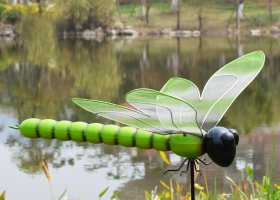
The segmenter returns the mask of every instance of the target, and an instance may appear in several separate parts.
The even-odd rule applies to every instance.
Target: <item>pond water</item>
[[[48,163],[51,176],[51,182],[55,199],[67,188],[68,199],[97,199],[100,192],[107,187],[110,188],[102,199],[108,199],[116,191],[121,191],[119,199],[144,199],[144,190],[151,191],[162,180],[168,182],[170,178],[175,182],[185,185],[189,180],[186,175],[181,176],[177,173],[162,175],[167,168],[157,151],[87,143],[63,142],[52,140],[35,139],[31,140],[23,137],[16,131],[8,128],[8,126],[18,124],[23,120],[31,117],[90,122],[113,123],[82,110],[71,103],[71,98],[78,97],[103,100],[119,104],[123,103],[125,93],[132,89],[143,87],[159,90],[169,78],[177,76],[192,80],[201,88],[212,74],[222,66],[237,57],[255,50],[263,50],[267,56],[265,67],[256,79],[234,103],[219,124],[238,129],[240,136],[240,143],[237,148],[236,158],[230,167],[222,168],[212,164],[204,168],[209,186],[213,189],[215,180],[218,190],[226,192],[230,190],[229,183],[224,177],[228,176],[237,181],[241,180],[246,166],[252,167],[255,179],[261,181],[262,177],[269,171],[275,181],[279,181],[280,170],[280,115],[279,111],[280,87],[280,39],[269,37],[193,37],[180,39],[157,38],[130,40],[108,40],[101,42],[94,41],[45,39],[43,43],[26,39],[17,41],[2,41],[0,45],[0,178],[0,193],[5,190],[7,199],[51,199],[48,182],[39,166],[39,161],[43,159]],[[183,159],[171,153],[168,156],[173,166],[179,166]],[[197,181],[204,186],[204,176],[198,176]]]

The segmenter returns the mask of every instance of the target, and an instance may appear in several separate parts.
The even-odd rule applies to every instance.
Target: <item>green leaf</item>
[[[99,198],[103,197],[106,192],[108,191],[109,187],[107,187],[99,194]]]
[[[159,200],[164,200],[165,198],[165,191],[163,191],[159,197]]]
[[[206,193],[205,193],[201,191],[200,190],[200,195],[201,195],[203,200],[208,200],[209,199]]]
[[[165,187],[168,191],[170,191],[170,187],[165,183],[161,180],[160,181],[161,185]]]
[[[217,195],[217,189],[216,185],[217,187],[216,182],[216,177],[214,180],[214,189],[213,193],[216,198]]]
[[[63,193],[59,196],[58,200],[63,200],[64,196],[65,197],[67,190],[66,188]]]
[[[145,194],[146,200],[152,200],[152,198],[150,194],[146,191],[145,190]]]
[[[263,192],[266,192],[266,190],[262,185],[257,182],[255,183],[258,188]]]
[[[245,170],[247,175],[247,181],[252,182],[253,180],[253,169],[249,166],[247,166]]]
[[[1,200],[5,200],[5,191],[1,194],[0,199]]]
[[[263,181],[262,186],[266,188],[268,188],[270,185],[270,178],[268,176],[264,176],[263,179]]]
[[[117,198],[120,193],[120,191],[116,191],[111,197],[110,199],[112,200],[113,199]]]

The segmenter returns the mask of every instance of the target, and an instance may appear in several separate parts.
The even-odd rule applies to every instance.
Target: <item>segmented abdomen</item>
[[[78,142],[89,142],[97,144],[98,143],[104,143],[110,145],[121,145],[127,147],[136,147],[144,149],[149,149],[153,148],[157,150],[164,151],[170,151],[170,135],[164,135],[156,134],[146,131],[138,129],[131,127],[121,127],[114,125],[105,125],[98,123],[92,123],[88,124],[84,122],[57,121],[50,119],[45,119],[41,120],[36,118],[31,118],[22,122],[19,127],[20,130],[23,135],[30,138],[39,138],[65,140],[72,140]]]
[[[205,150],[203,147],[203,141],[201,137],[185,134],[180,134],[162,135],[131,127],[121,127],[114,125],[105,125],[97,123],[93,123],[89,124],[82,122],[58,121],[50,119],[45,119],[41,120],[36,118],[32,118],[24,121],[20,124],[19,129],[24,136],[31,138],[39,138],[65,140],[72,140],[78,142],[85,142],[85,141],[97,144],[98,143],[104,143],[110,145],[121,145],[127,147],[136,147],[144,149],[155,149],[161,151],[172,151],[176,154],[188,158],[195,158],[204,154]]]

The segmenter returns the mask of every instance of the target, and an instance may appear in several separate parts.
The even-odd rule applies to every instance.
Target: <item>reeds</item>
[[[39,163],[39,164],[45,175],[49,184],[50,191],[51,195],[51,199],[54,200],[53,191],[51,183],[51,177],[48,167],[47,162],[45,160],[41,160]]]
[[[5,200],[5,190],[0,196],[0,200]]]
[[[230,184],[231,189],[231,193],[217,193],[216,187],[216,183],[214,183],[214,187],[212,191],[209,191],[208,186],[207,178],[205,173],[203,170],[204,181],[204,185],[195,184],[195,187],[198,193],[196,196],[196,200],[259,200],[276,200],[280,199],[280,184],[274,183],[272,182],[270,176],[263,176],[262,182],[254,181],[253,178],[253,170],[249,167],[247,167],[245,173],[246,171],[246,179],[243,174],[242,181],[237,183],[233,181],[230,177],[226,177]],[[189,200],[191,197],[190,193],[185,191],[183,186],[176,183],[174,184],[171,179],[168,184],[160,180],[160,184],[165,188],[160,192],[157,187],[150,192],[145,191],[146,200]]]
[[[52,200],[54,200],[53,189],[52,190],[51,179],[51,175],[46,161],[45,160],[41,160],[39,163],[40,167],[44,173],[46,177],[49,184],[50,191],[51,197]],[[63,193],[59,196],[58,200],[67,200],[66,194],[67,190],[65,189]]]
[[[232,179],[230,177],[226,177],[230,184],[231,189],[231,193],[217,193],[216,182],[214,182],[214,188],[210,192],[208,185],[208,183],[205,171],[201,168],[203,176],[204,183],[201,185],[196,183],[195,188],[197,192],[196,199],[199,200],[265,200],[276,200],[280,199],[280,183],[273,183],[270,175],[263,176],[262,182],[255,181],[253,178],[254,176],[252,168],[247,167],[245,171],[245,178],[242,174],[242,181],[237,183]],[[184,186],[174,182],[170,179],[169,183],[160,180],[160,184],[163,188],[163,190],[159,190],[157,186],[151,192],[145,191],[145,196],[146,200],[191,200],[191,194],[187,192]],[[51,199],[54,200],[53,192],[51,184],[51,177],[46,161],[40,161],[40,166],[44,173],[48,181],[50,187]],[[107,186],[104,190],[99,193],[98,198],[102,199],[109,189]],[[57,200],[67,200],[66,193],[66,189],[60,196]],[[118,198],[120,191],[116,191],[110,198],[112,200]],[[0,200],[5,200],[5,190],[0,196]]]

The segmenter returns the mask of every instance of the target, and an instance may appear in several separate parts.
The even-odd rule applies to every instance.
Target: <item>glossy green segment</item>
[[[97,144],[103,142],[100,139],[100,138],[99,134],[102,129],[105,126],[99,123],[90,123],[92,124],[88,124],[88,126],[86,128],[85,132],[85,136],[87,141],[92,143]]]
[[[150,132],[144,130],[138,129],[136,134],[135,139],[136,147],[143,149],[151,149],[152,147],[151,143],[151,139],[153,134]]]
[[[171,151],[175,152],[174,153],[183,157],[192,158],[196,158],[204,154],[205,153],[203,147],[203,142],[201,138],[196,136],[185,134],[187,135],[179,134],[173,134],[170,138],[170,145]]]
[[[97,123],[88,124],[83,122],[57,121],[49,119],[42,120],[33,118],[23,121],[19,127],[20,130],[23,135],[30,138],[36,138],[40,137],[48,139],[71,140],[78,142],[82,142],[86,141],[97,144],[98,143],[104,143],[110,145],[121,145],[127,147],[137,147],[143,149],[155,149],[161,151],[172,151],[176,154],[188,158],[195,158],[204,154],[202,139],[196,136],[185,134],[187,135],[180,134],[162,135],[131,127],[121,127],[114,125],[104,125]]]
[[[56,122],[55,120],[49,119],[44,119],[39,122],[38,128],[38,132],[40,136],[41,137],[47,139],[51,139],[53,138],[52,134],[54,133],[54,125]]]
[[[136,136],[137,129],[132,127],[122,127],[124,128],[120,128],[118,135],[118,141],[119,145],[121,145],[127,147],[131,147],[135,146],[134,140],[135,134]]]
[[[86,129],[87,123],[81,122],[74,122],[71,124],[70,131],[71,139],[77,142],[84,142],[86,140],[84,130]]]
[[[104,125],[104,126],[100,133],[101,133],[102,142],[109,145],[116,145],[117,143],[116,141],[117,135],[119,131],[120,127],[115,125]]]
[[[35,118],[25,119],[20,125],[19,128],[23,136],[30,138],[38,138],[38,136],[36,132],[36,130],[37,126],[40,121],[40,119]]]
[[[63,140],[64,141],[69,140],[69,136],[68,135],[72,122],[64,120],[65,121],[60,121],[55,124],[54,133],[54,137],[59,140]]]
[[[153,141],[152,139],[153,148],[156,149],[160,151],[168,151],[169,149],[169,141],[170,135],[163,135],[157,134],[153,134]]]

